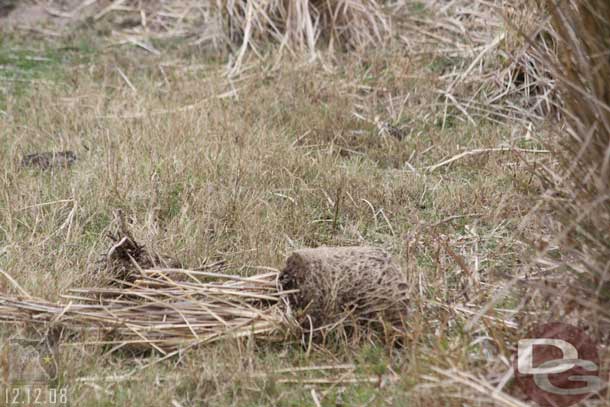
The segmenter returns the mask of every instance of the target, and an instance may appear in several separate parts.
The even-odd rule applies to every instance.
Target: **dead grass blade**
[[[291,55],[308,53],[312,59],[316,57],[318,47],[322,42],[331,49],[361,49],[371,45],[381,45],[389,36],[391,30],[390,17],[384,13],[381,2],[374,0],[274,0],[269,1],[251,0],[218,0],[217,5],[221,14],[229,23],[227,37],[240,44],[231,71],[234,75],[241,70],[247,52],[251,51],[260,57],[267,46],[271,43],[279,46],[280,51],[286,51]]]
[[[132,283],[126,282],[118,287],[72,289],[71,292],[78,294],[79,303],[58,304],[31,297],[13,297],[6,294],[0,295],[0,319],[4,322],[28,322],[46,325],[53,324],[79,332],[87,332],[87,336],[81,339],[88,344],[113,344],[136,347],[153,348],[167,356],[187,343],[208,343],[225,338],[253,335],[271,337],[280,327],[284,318],[279,309],[279,301],[282,294],[276,290],[277,273],[269,273],[253,278],[177,269],[167,269],[175,274],[186,273],[209,278],[204,281],[175,281],[165,275],[161,269],[149,270],[142,270],[146,278],[137,280]],[[91,334],[95,334],[97,339],[89,340]]]
[[[551,210],[555,221],[560,225],[555,231],[552,241],[542,248],[536,248],[540,254],[538,263],[551,271],[562,267],[568,273],[554,289],[567,291],[563,296],[578,299],[569,307],[564,299],[558,309],[568,312],[584,313],[579,319],[589,325],[592,333],[607,343],[609,336],[610,321],[602,310],[607,309],[610,302],[610,93],[608,53],[610,46],[610,3],[600,0],[575,1],[565,0],[559,2],[549,1],[548,6],[552,19],[553,37],[558,49],[557,55],[546,60],[546,69],[555,77],[562,102],[562,115],[567,123],[567,128],[557,125],[548,145],[558,159],[555,165],[536,168],[534,172],[548,189],[542,210]],[[548,254],[548,248],[560,248],[560,258]],[[546,50],[541,48],[538,53],[543,54]]]

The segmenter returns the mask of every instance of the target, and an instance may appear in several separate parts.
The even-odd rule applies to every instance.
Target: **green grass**
[[[0,32],[0,86],[0,110],[6,110],[9,102],[17,101],[25,97],[31,96],[38,83],[53,83],[69,85],[71,81],[65,68],[69,66],[73,66],[90,62],[97,51],[92,39],[85,37],[76,38],[61,44],[39,43],[31,41],[12,35],[5,35]]]

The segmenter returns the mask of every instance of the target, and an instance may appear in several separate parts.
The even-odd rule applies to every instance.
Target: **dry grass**
[[[535,252],[521,237],[556,232],[550,209],[528,222],[523,221],[546,187],[526,170],[543,164],[554,169],[551,155],[544,152],[538,140],[548,135],[528,123],[546,109],[538,109],[540,99],[553,106],[552,84],[531,61],[540,62],[526,44],[500,36],[502,16],[487,2],[388,3],[394,38],[384,49],[330,54],[319,48],[316,62],[275,58],[280,53],[270,45],[265,51],[273,57],[270,63],[245,60],[239,77],[227,78],[224,63],[204,59],[209,54],[180,42],[143,43],[146,47],[116,48],[116,38],[109,38],[110,47],[95,36],[86,47],[74,47],[75,40],[87,42],[87,31],[81,37],[34,43],[18,36],[10,38],[10,59],[0,53],[0,268],[12,280],[2,279],[2,298],[14,300],[25,293],[40,300],[20,298],[20,306],[54,304],[73,289],[83,298],[73,304],[88,308],[95,320],[111,313],[112,291],[107,275],[99,274],[98,255],[109,252],[107,234],[115,231],[114,212],[123,212],[133,240],[144,244],[154,263],[159,252],[188,268],[204,273],[222,263],[216,284],[185,271],[138,270],[133,287],[121,287],[149,298],[124,297],[140,323],[116,332],[137,341],[152,342],[160,331],[165,338],[154,352],[137,352],[110,338],[107,345],[87,344],[67,332],[59,337],[57,354],[59,381],[69,386],[74,405],[517,405],[521,396],[509,380],[515,340],[532,319],[521,285],[532,284],[526,262]],[[238,324],[265,320],[231,293],[209,292],[232,283],[255,302],[250,294],[267,295],[275,276],[269,274],[255,290],[249,286],[253,277],[283,267],[287,256],[296,249],[323,245],[374,245],[388,250],[402,267],[412,293],[407,331],[395,347],[339,341],[337,347],[291,340],[271,344],[252,335],[187,349],[196,335],[206,338],[205,324],[220,325],[218,318],[203,321],[201,330],[193,328],[201,314],[187,317],[188,324],[174,312],[168,326],[159,326],[157,310],[176,306],[163,300],[163,293],[178,291],[189,298],[185,311],[221,303],[250,314],[218,315],[242,334]],[[43,170],[21,167],[24,155],[45,151],[72,151],[77,155],[72,166]],[[310,51],[305,30],[283,31],[290,15],[285,2],[267,13],[278,29],[278,44],[288,39]],[[6,338],[15,334],[44,341],[53,333],[42,323],[38,328],[3,324],[0,333]],[[49,316],[76,317],[78,309],[53,309]],[[333,36],[347,35],[339,24],[326,30],[329,42]],[[262,44],[268,25],[252,39]],[[6,315],[16,310],[7,302],[1,304]],[[94,293],[86,288],[103,287],[110,291]],[[188,274],[185,280],[172,279],[173,274]],[[376,37],[365,30],[363,42]],[[88,58],[73,58],[89,49]],[[125,254],[140,247],[123,247]]]
[[[382,44],[390,35],[390,18],[383,10],[382,3],[376,0],[302,0],[290,1],[282,0],[262,1],[229,0],[219,1],[222,14],[228,17],[228,37],[241,43],[233,65],[234,74],[240,69],[247,51],[251,51],[259,55],[271,44],[278,44],[280,55],[284,49],[293,55],[307,52],[311,58],[315,59],[322,42],[331,50],[359,49]]]
[[[528,176],[514,171],[520,160],[508,150],[464,158],[428,174],[425,168],[462,152],[464,147],[472,149],[514,144],[510,130],[486,125],[485,138],[476,136],[478,129],[458,122],[448,131],[414,116],[410,135],[402,141],[378,132],[376,125],[353,117],[364,97],[383,105],[384,86],[404,80],[404,92],[434,98],[425,81],[409,78],[400,63],[407,59],[391,55],[386,69],[382,53],[370,60],[379,73],[374,83],[367,79],[370,68],[356,58],[344,60],[350,68],[328,74],[322,65],[282,67],[272,83],[260,72],[233,83],[223,79],[223,66],[199,68],[142,52],[130,59],[110,53],[82,66],[66,67],[74,83],[31,83],[34,98],[9,94],[1,128],[17,142],[3,144],[2,255],[1,266],[29,295],[55,302],[72,289],[100,286],[106,280],[96,272],[99,255],[108,251],[107,232],[114,231],[113,212],[121,207],[135,239],[151,251],[165,254],[194,270],[224,260],[228,274],[246,277],[265,271],[259,267],[281,268],[293,249],[323,245],[375,245],[387,248],[404,267],[417,294],[404,351],[389,358],[369,357],[366,348],[341,347],[332,353],[314,343],[308,355],[298,341],[272,346],[247,340],[200,348],[163,362],[121,381],[94,381],[104,391],[79,381],[82,377],[124,375],[161,357],[139,362],[126,351],[77,344],[69,336],[59,344],[61,378],[84,403],[127,400],[163,405],[175,398],[185,405],[200,400],[217,404],[296,400],[312,403],[310,390],[278,379],[253,377],[254,373],[304,365],[354,363],[368,377],[391,367],[402,380],[389,382],[379,393],[374,384],[341,384],[342,376],[335,377],[336,384],[317,394],[325,401],[340,399],[361,403],[374,396],[403,400],[435,398],[437,392],[413,388],[430,364],[446,366],[448,359],[467,370],[478,363],[459,350],[494,325],[513,319],[510,312],[479,320],[470,334],[461,334],[457,326],[465,325],[500,286],[495,276],[512,267],[523,249],[511,234],[527,207]],[[21,156],[26,153],[70,149],[79,157],[72,167],[45,171],[20,168]],[[155,383],[155,374],[162,378],[157,400],[139,388],[139,382]],[[350,93],[364,84],[369,87],[367,95]],[[113,68],[118,65],[136,90]],[[46,333],[21,332],[35,338]],[[387,353],[379,346],[374,355]],[[394,72],[404,75],[389,81]],[[26,120],[36,112],[37,121]],[[7,326],[6,336],[16,332]]]
[[[610,215],[610,89],[607,79],[610,74],[607,51],[610,46],[610,8],[606,2],[590,1],[579,3],[565,1],[548,5],[551,13],[554,38],[559,51],[557,55],[547,55],[547,68],[556,79],[561,97],[560,109],[564,119],[554,130],[554,137],[548,142],[558,159],[557,165],[538,169],[537,174],[541,176],[548,189],[544,203],[546,209],[551,208],[557,223],[557,232],[540,250],[542,268],[555,274],[561,269],[562,278],[570,276],[571,285],[560,284],[556,287],[569,302],[556,308],[563,318],[576,318],[585,322],[592,333],[607,343],[610,317],[607,310],[610,299],[609,283],[610,257],[609,235]],[[551,254],[560,248],[559,256]],[[542,55],[547,50],[538,50]]]
[[[547,32],[549,28],[544,13],[535,2],[524,0],[506,2],[454,1],[447,4],[433,0],[425,1],[427,13],[406,13],[403,18],[396,18],[404,31],[399,36],[399,41],[416,55],[434,56],[439,62],[435,69],[439,71],[440,86],[437,91],[444,110],[443,126],[447,124],[447,114],[459,114],[472,123],[482,119],[502,122],[513,122],[525,125],[544,116],[552,109],[555,96],[552,77],[545,75],[546,69],[531,44],[533,40],[542,48],[553,48]]]
[[[180,351],[226,339],[261,335],[270,340],[283,324],[282,311],[276,306],[282,294],[277,288],[277,273],[260,274],[249,278],[212,272],[178,269],[151,269],[141,271],[141,277],[125,287],[119,288],[113,287],[75,288],[62,295],[64,302],[58,304],[31,297],[24,292],[19,297],[5,296],[1,300],[2,320],[6,322],[21,322],[48,329],[64,330],[66,335],[81,336],[74,342],[91,345],[113,345],[112,352],[124,348],[149,350],[154,349],[166,358],[176,355]],[[213,281],[200,281],[207,278]]]

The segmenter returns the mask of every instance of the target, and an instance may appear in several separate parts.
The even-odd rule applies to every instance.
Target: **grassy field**
[[[71,288],[101,285],[107,277],[96,271],[96,260],[113,244],[106,235],[117,226],[117,209],[123,211],[135,237],[149,248],[177,259],[189,269],[224,260],[226,272],[249,276],[267,267],[279,270],[294,249],[327,245],[375,245],[387,249],[402,267],[411,285],[408,333],[398,349],[376,342],[343,342],[306,349],[296,337],[275,345],[247,338],[189,350],[156,364],[160,356],[80,344],[63,337],[58,347],[59,385],[68,387],[70,406],[126,405],[175,406],[199,405],[366,406],[385,405],[480,405],[494,402],[487,386],[496,386],[510,370],[515,340],[528,323],[522,321],[524,301],[518,282],[528,271],[527,264],[535,250],[523,241],[544,241],[557,227],[545,216],[529,216],[545,188],[527,169],[548,159],[543,131],[531,132],[521,119],[509,120],[497,116],[465,115],[438,95],[449,73],[466,61],[440,54],[433,48],[417,52],[398,43],[372,51],[321,55],[316,62],[287,57],[280,63],[250,60],[239,77],[227,78],[224,59],[181,39],[154,42],[158,55],[131,45],[110,45],[91,28],[83,28],[75,34],[49,39],[13,33],[0,34],[0,268],[30,295],[56,301]],[[26,153],[73,150],[78,158],[73,167],[45,170],[23,168],[20,161]],[[518,405],[519,391],[510,381],[494,396],[499,404]],[[22,326],[0,327],[2,335],[45,335]],[[14,284],[3,278],[3,291],[18,292]],[[426,14],[417,3],[412,11]]]

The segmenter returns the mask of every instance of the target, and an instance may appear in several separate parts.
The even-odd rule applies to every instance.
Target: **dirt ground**
[[[82,1],[75,0],[55,1],[44,2],[40,1],[31,1],[23,0],[19,1],[11,0],[2,0],[0,3],[0,24],[6,27],[21,29],[49,29],[53,31],[60,30],[74,22],[74,17],[71,17],[70,12],[77,10]]]

